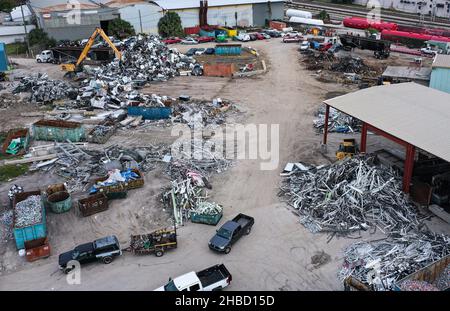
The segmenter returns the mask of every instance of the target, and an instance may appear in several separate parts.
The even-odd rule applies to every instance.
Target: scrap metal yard
[[[383,81],[386,68],[433,68],[433,59],[390,51],[384,59],[371,50],[351,48],[328,53],[323,44],[303,50],[294,29],[288,29],[284,38],[268,36],[254,41],[229,44],[210,42],[201,44],[201,53],[192,50],[192,45],[163,43],[158,36],[136,36],[128,40],[110,63],[64,74],[60,66],[23,57],[9,57],[12,67],[8,72],[8,81],[0,82],[0,290],[86,291],[105,290],[168,290],[173,278],[194,270],[200,290],[339,291],[346,289],[383,290],[449,290],[450,227],[448,213],[450,149],[437,143],[436,132],[448,137],[449,109],[443,104],[450,95],[409,81],[399,84]],[[421,114],[421,95],[410,101],[412,119],[425,122],[408,131],[407,111],[398,111],[414,91],[428,88],[430,111]],[[441,272],[432,281],[417,275],[434,264]],[[243,136],[233,136],[231,145],[221,134],[228,130],[244,129]],[[75,272],[69,268],[72,262],[88,259],[105,263],[88,263]],[[384,90],[388,102],[365,109]],[[206,55],[206,50],[221,47],[226,55]],[[231,232],[228,241],[220,230]],[[214,272],[223,278],[210,281]],[[367,100],[357,106],[358,96]],[[390,102],[398,105],[387,112]],[[287,38],[298,40],[293,45]],[[421,76],[421,82],[431,80]]]

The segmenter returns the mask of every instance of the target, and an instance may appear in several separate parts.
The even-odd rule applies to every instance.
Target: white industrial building
[[[234,26],[263,26],[267,20],[274,19],[282,19],[284,15],[284,0],[274,0],[270,1],[266,0],[208,0],[207,22],[211,25]],[[186,0],[182,1],[164,0],[155,0],[154,2],[160,6],[163,10],[177,12],[182,21],[183,27],[193,27],[199,25],[199,16],[200,0]]]
[[[25,40],[25,30],[23,25],[12,26],[0,25],[0,42],[7,44],[19,42],[24,42]],[[33,25],[27,25],[27,33],[36,27]]]
[[[450,0],[375,0],[354,0],[353,3],[365,6],[369,5],[371,7],[375,6],[378,4],[383,8],[389,9],[393,9],[399,11],[418,14],[424,14],[422,15],[450,18]]]

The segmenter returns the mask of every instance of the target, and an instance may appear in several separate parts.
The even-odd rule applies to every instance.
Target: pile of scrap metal
[[[402,192],[401,181],[392,169],[374,165],[375,157],[371,155],[365,155],[345,159],[326,166],[313,167],[303,166],[295,166],[289,174],[283,174],[285,178],[282,183],[280,194],[285,196],[289,205],[296,209],[300,217],[300,221],[310,232],[329,232],[332,238],[335,234],[342,235],[348,235],[359,230],[378,229],[384,233],[407,232],[418,227],[421,222],[415,207]]]
[[[334,56],[326,53],[316,53],[313,51],[309,50],[307,50],[311,52],[304,53],[305,57],[303,60],[303,64],[304,62],[307,66],[307,70],[319,70],[326,69],[332,64],[334,60]]]
[[[68,98],[75,99],[78,93],[78,89],[74,88],[69,84],[64,81],[58,80],[53,80],[48,78],[47,74],[43,74],[39,73],[40,74],[28,76],[21,79],[19,84],[13,89],[12,93],[15,94],[23,92],[31,92],[30,102],[34,104],[46,104],[51,103],[56,100],[66,99]]]
[[[371,74],[373,73],[373,69],[364,63],[363,59],[358,57],[347,56],[345,57],[340,58],[336,59],[339,61],[333,63],[330,67],[331,72],[332,71],[345,73],[366,74]]]
[[[356,133],[361,131],[362,124],[359,120],[354,118],[331,107],[330,108],[329,115],[328,132],[347,133]],[[319,106],[316,116],[318,118],[313,120],[313,124],[316,129],[317,133],[323,133],[324,129],[325,121],[325,112],[326,108],[325,105]]]
[[[169,210],[173,211],[174,219],[177,225],[181,225],[189,218],[191,213],[197,210],[204,212],[208,210],[211,212],[218,209],[217,204],[213,203],[204,203],[208,197],[207,189],[212,189],[208,179],[212,174],[221,172],[231,166],[232,162],[206,149],[203,145],[203,141],[194,141],[188,142],[188,146],[192,147],[192,153],[187,157],[183,157],[184,153],[178,154],[170,159],[166,172],[172,179],[171,186],[163,190],[162,198],[165,205]],[[171,150],[177,149],[178,145],[174,145]]]
[[[448,264],[442,273],[438,276],[433,284],[418,280],[407,280],[408,276],[433,263],[444,258],[450,254],[450,237],[442,234],[436,234],[425,230],[399,234],[394,234],[385,239],[378,240],[367,242],[358,242],[351,245],[344,250],[344,262],[339,274],[341,281],[351,277],[362,283],[364,287],[370,290],[392,290],[398,287],[402,290],[445,290],[449,288],[450,276],[450,270]]]
[[[32,195],[27,198],[19,202],[15,205],[14,216],[14,223],[16,227],[20,228],[29,226],[36,223],[40,222],[42,218],[42,214],[41,197],[40,195]]]
[[[138,35],[138,36],[129,38],[122,53],[122,60],[115,59],[113,62],[94,70],[95,75],[99,78],[106,81],[121,80],[125,82],[145,83],[152,81],[165,81],[173,77],[179,75],[180,70],[191,70],[195,64],[195,60],[180,53],[175,49],[168,48],[157,36]]]
[[[20,96],[9,93],[1,93],[0,96],[0,109],[5,109],[11,106],[16,105],[17,105],[22,102],[22,100]]]
[[[207,125],[217,125],[225,123],[226,113],[235,109],[235,106],[229,101],[216,98],[211,101],[197,100],[188,98],[187,100],[178,100],[172,107],[173,122],[177,122],[186,124],[192,128],[201,128]]]

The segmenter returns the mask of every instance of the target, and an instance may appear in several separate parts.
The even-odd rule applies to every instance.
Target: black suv
[[[72,250],[59,255],[59,267],[67,274],[75,267],[66,265],[72,260],[78,261],[81,265],[87,263],[100,260],[104,263],[107,264],[111,263],[114,257],[122,255],[119,242],[116,236],[108,236],[103,238],[95,240],[94,242],[82,244],[76,247]]]

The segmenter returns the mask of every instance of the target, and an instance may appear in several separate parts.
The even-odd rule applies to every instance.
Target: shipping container
[[[107,196],[103,193],[99,193],[97,194],[91,195],[78,201],[78,207],[79,211],[83,217],[86,217],[100,212],[105,211],[108,209],[108,201]]]
[[[196,27],[185,27],[184,30],[185,35],[189,35],[198,34],[200,31],[200,27],[198,26],[194,26]]]
[[[218,55],[241,55],[242,49],[242,45],[240,44],[217,44],[215,47],[215,54]]]
[[[128,106],[127,111],[128,115],[135,116],[142,116],[144,120],[154,120],[165,119],[170,118],[172,111],[173,110],[169,107],[150,107],[132,106]]]
[[[46,217],[44,203],[41,196],[41,218],[40,221],[31,225],[23,227],[18,227],[15,221],[16,216],[14,211],[13,233],[15,240],[17,249],[25,249],[25,242],[39,239],[40,238],[44,238],[47,236]],[[42,196],[40,191],[32,191],[15,194],[13,202],[13,208],[15,212],[16,204],[26,199],[30,196],[37,195]]]
[[[237,36],[238,32],[237,33],[237,29],[234,29],[230,27],[219,27],[217,28],[225,31],[227,36],[231,38],[235,36]]]
[[[210,30],[200,29],[199,31],[199,35],[203,37],[215,37],[215,31],[214,29]]]
[[[20,128],[22,129],[15,129],[9,130],[6,138],[2,146],[1,152],[3,155],[16,156],[17,156],[25,154],[28,149],[30,138],[29,130],[25,128]],[[15,154],[10,154],[6,152],[12,140],[17,138],[23,138],[23,147],[14,155]]]
[[[66,212],[70,210],[72,206],[72,200],[71,196],[68,192],[64,184],[57,184],[53,185],[49,185],[45,193],[45,201],[50,210],[55,213],[62,213]]]
[[[273,29],[275,29],[279,31],[281,31],[288,26],[287,25],[285,22],[275,21],[270,21],[269,23],[269,27]]]
[[[78,142],[84,140],[85,136],[84,128],[81,123],[68,121],[50,120],[41,120],[33,124],[33,137],[37,140],[41,140],[66,142],[68,138],[71,142]]]
[[[236,71],[235,66],[233,63],[216,63],[212,64],[204,64],[203,69],[204,76],[223,77],[232,77],[234,72]]]
[[[4,72],[8,70],[8,61],[6,51],[6,45],[2,42],[0,42],[0,72]]]

